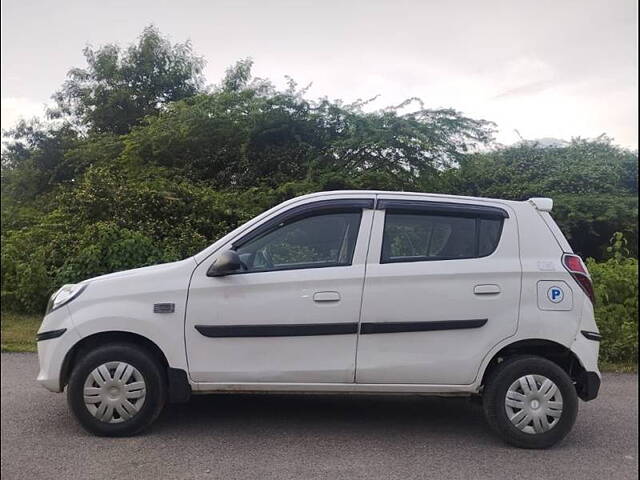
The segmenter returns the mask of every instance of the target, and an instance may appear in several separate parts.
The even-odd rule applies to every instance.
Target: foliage
[[[30,200],[52,189],[54,186],[71,180],[77,172],[65,160],[65,156],[76,144],[78,140],[78,134],[67,124],[57,127],[50,125],[45,125],[38,121],[25,122],[21,120],[14,129],[6,132],[10,140],[4,146],[2,153],[2,191],[3,199],[21,201]]]
[[[461,194],[520,200],[536,197],[563,194],[579,195],[610,194],[614,195],[638,193],[638,167],[637,152],[632,152],[613,144],[611,139],[604,135],[594,140],[575,139],[567,146],[543,147],[537,144],[525,143],[509,147],[502,147],[488,153],[476,153],[462,160],[458,169],[449,171],[444,175],[445,183],[449,188]]]
[[[627,247],[631,255],[637,257],[638,251],[638,194],[620,194],[587,194],[583,195],[563,194],[554,196],[554,204],[553,216],[571,244],[574,251],[585,257],[592,257],[602,259],[607,257],[608,240],[618,231],[628,239]]]
[[[88,67],[70,69],[67,79],[60,90],[53,96],[58,107],[50,113],[55,117],[69,116],[83,126],[98,132],[126,133],[145,116],[157,113],[167,103],[189,97],[200,91],[203,85],[202,71],[205,61],[194,55],[189,42],[172,45],[154,26],[148,26],[142,33],[137,44],[131,46],[123,52],[119,46],[112,44],[96,49],[87,46],[83,51]]]
[[[637,366],[638,346],[638,259],[625,257],[624,239],[622,235],[616,235],[612,238],[610,254],[612,258],[604,262],[599,263],[592,259],[587,260],[587,265],[593,280],[596,296],[596,305],[595,314],[598,325],[603,338],[601,344],[601,361],[611,363],[631,363]]]
[[[402,114],[396,109],[364,113],[359,105],[344,105],[326,100],[314,102],[304,99],[294,85],[284,92],[278,92],[262,84],[260,88],[249,87],[239,91],[222,90],[175,103],[160,115],[148,119],[125,139],[126,147],[122,157],[124,162],[138,165],[151,164],[175,170],[193,180],[205,179],[216,188],[263,186],[274,187],[288,181],[316,180],[323,175],[332,174],[356,180],[372,173],[384,176],[385,180],[409,187],[420,177],[435,178],[439,168],[455,163],[474,145],[487,143],[492,137],[491,123],[468,118],[452,110],[423,110]]]

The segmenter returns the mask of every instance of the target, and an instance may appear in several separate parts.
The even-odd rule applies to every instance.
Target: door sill
[[[478,388],[476,384],[464,385],[402,384],[370,384],[348,383],[252,383],[245,382],[235,383],[199,382],[192,383],[193,393],[197,394],[216,393],[254,393],[277,392],[300,393],[370,393],[374,394],[389,393],[406,393],[427,394],[466,395],[478,393]]]

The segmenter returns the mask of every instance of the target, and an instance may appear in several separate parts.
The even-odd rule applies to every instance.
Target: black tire
[[[495,368],[490,374],[485,386],[483,394],[483,409],[488,423],[506,442],[519,448],[536,449],[549,448],[563,439],[570,431],[576,419],[578,408],[578,398],[572,381],[565,371],[555,363],[544,358],[536,356],[518,356],[506,360]],[[514,382],[526,375],[541,375],[555,383],[562,396],[562,413],[557,423],[548,430],[542,433],[527,433],[516,427],[509,419],[505,407],[507,391]]]
[[[160,414],[166,401],[167,393],[166,379],[160,364],[153,356],[137,345],[125,343],[103,345],[90,351],[80,357],[72,370],[67,389],[67,400],[71,411],[80,424],[88,431],[99,436],[130,436],[138,433],[151,425]],[[89,410],[84,401],[84,382],[94,369],[108,362],[126,362],[135,368],[141,374],[146,385],[146,395],[143,403],[138,412],[130,418],[119,423],[110,423],[99,420]]]

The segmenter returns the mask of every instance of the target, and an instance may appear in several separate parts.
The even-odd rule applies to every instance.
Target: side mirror
[[[209,277],[213,277],[224,276],[239,271],[242,267],[242,263],[239,256],[235,250],[227,250],[220,255],[209,268],[206,275]]]

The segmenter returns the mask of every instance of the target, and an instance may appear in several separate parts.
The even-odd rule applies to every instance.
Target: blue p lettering
[[[551,302],[556,303],[562,302],[564,297],[564,293],[562,289],[556,286],[552,286],[547,292],[547,294],[548,298]]]

